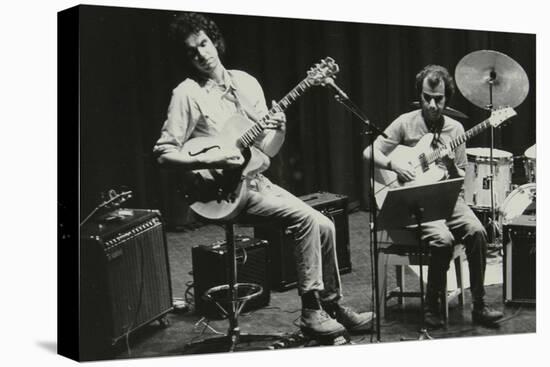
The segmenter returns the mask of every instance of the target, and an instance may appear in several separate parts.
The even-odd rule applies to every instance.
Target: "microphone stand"
[[[373,263],[374,271],[374,279],[375,295],[376,335],[377,342],[380,342],[380,308],[379,289],[378,285],[379,281],[378,276],[378,253],[377,230],[377,209],[374,188],[374,141],[378,135],[388,138],[386,134],[374,124],[370,122],[363,112],[355,105],[343,91],[336,87],[336,93],[334,96],[335,99],[354,115],[361,120],[366,127],[365,135],[370,135],[371,156],[370,169],[371,181],[369,193],[371,206],[371,218],[369,227],[371,231],[371,246],[373,250],[374,259]]]

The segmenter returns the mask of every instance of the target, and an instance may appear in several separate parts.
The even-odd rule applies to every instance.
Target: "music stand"
[[[422,266],[423,266],[422,259],[423,248],[421,224],[427,222],[444,219],[450,217],[456,204],[460,192],[463,184],[464,178],[457,178],[429,184],[406,186],[388,190],[388,193],[379,212],[378,221],[380,227],[388,229],[402,229],[407,226],[416,225],[418,242],[420,274],[420,284],[421,314],[422,324],[424,324],[424,286]],[[427,332],[427,328],[421,327],[419,339],[432,339]]]

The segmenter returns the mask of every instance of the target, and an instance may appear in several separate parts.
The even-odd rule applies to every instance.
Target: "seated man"
[[[184,144],[190,138],[201,136],[216,136],[235,113],[250,117],[266,115],[268,111],[262,89],[256,79],[242,71],[225,69],[220,58],[224,51],[224,41],[215,23],[201,14],[185,13],[175,18],[171,26],[178,45],[184,52],[186,61],[191,67],[193,74],[174,89],[168,110],[168,115],[154,149],[160,163],[164,165],[173,165],[185,170],[209,168],[235,168],[243,165],[244,159],[239,150],[226,151],[211,148],[206,154],[192,156],[181,151]],[[279,220],[286,226],[293,229],[296,264],[298,276],[298,291],[302,301],[302,313],[300,323],[302,330],[313,337],[336,336],[346,330],[356,330],[370,325],[373,317],[371,312],[359,314],[340,304],[341,284],[336,258],[335,237],[335,228],[332,221],[262,175],[256,174],[246,179],[247,192],[243,212],[248,216]],[[267,122],[271,128],[253,145],[263,153],[265,163],[278,152],[284,142],[285,132],[285,115],[281,112],[274,115],[272,120]]]
[[[441,327],[443,323],[439,310],[439,294],[444,291],[443,286],[452,255],[452,246],[455,238],[465,245],[469,268],[471,292],[473,300],[472,321],[491,326],[503,316],[502,312],[490,309],[485,301],[484,279],[486,263],[487,235],[481,223],[465,202],[460,196],[452,214],[448,219],[422,224],[422,238],[429,243],[431,255],[426,296],[425,322],[431,327]],[[453,79],[444,67],[435,65],[428,65],[416,75],[416,90],[421,102],[421,109],[403,114],[393,121],[385,131],[387,138],[379,137],[375,142],[375,167],[394,171],[402,182],[414,181],[416,175],[415,170],[409,163],[392,161],[387,157],[399,144],[414,147],[423,136],[429,133],[434,134],[432,148],[444,145],[465,132],[460,122],[443,115],[443,111],[450,101],[455,89]],[[461,144],[455,152],[449,151],[437,165],[447,171],[447,178],[464,177],[464,169],[467,164],[465,144]],[[371,159],[371,151],[369,147],[363,152],[365,159]]]

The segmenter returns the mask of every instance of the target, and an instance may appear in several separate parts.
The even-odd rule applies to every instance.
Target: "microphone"
[[[325,80],[325,84],[330,86],[337,94],[337,95],[345,100],[349,100],[349,98],[345,92],[338,87],[334,81],[334,79],[330,77],[327,77]]]

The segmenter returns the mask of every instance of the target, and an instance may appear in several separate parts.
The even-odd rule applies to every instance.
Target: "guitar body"
[[[401,145],[397,146],[394,151],[387,156],[393,162],[397,162],[403,165],[410,164],[414,169],[416,175],[416,179],[412,181],[404,183],[399,181],[395,172],[389,170],[376,168],[375,171],[375,196],[376,202],[379,208],[381,207],[389,190],[393,188],[433,183],[442,180],[445,176],[445,171],[437,166],[436,161],[429,164],[423,161],[422,157],[433,151],[431,144],[434,135],[430,133],[422,137],[414,147],[409,147]]]
[[[205,218],[219,220],[230,219],[237,215],[244,205],[244,198],[247,186],[243,184],[246,177],[252,176],[266,169],[269,165],[269,158],[257,148],[253,146],[242,151],[245,161],[241,168],[229,169],[203,169],[183,172],[183,183],[185,196],[191,207],[196,213]],[[182,148],[182,153],[194,156],[199,156],[215,149],[230,151],[238,148],[238,141],[245,131],[254,124],[241,115],[235,115],[225,122],[224,127],[216,137],[199,137],[188,140]]]

